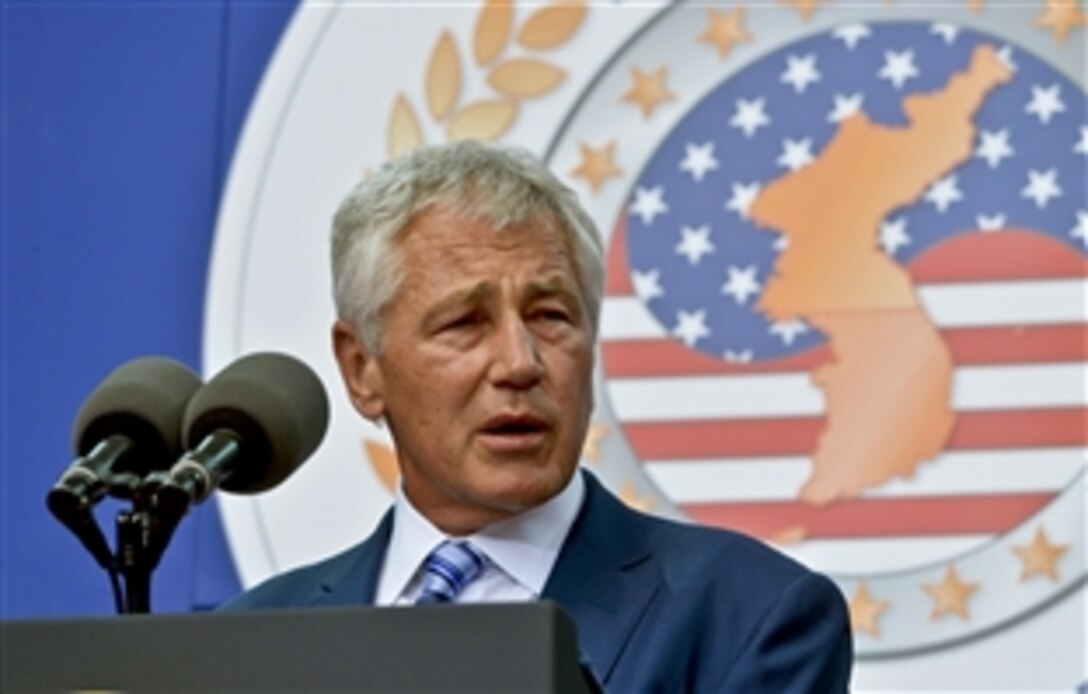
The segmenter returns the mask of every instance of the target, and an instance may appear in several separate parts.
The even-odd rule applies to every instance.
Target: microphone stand
[[[117,562],[119,570],[125,581],[125,614],[146,614],[151,612],[151,584],[153,573],[158,566],[167,546],[187,508],[179,509],[160,503],[158,492],[169,476],[168,471],[154,471],[141,480],[133,478],[131,489],[132,510],[119,513],[116,520],[117,540]]]
[[[147,559],[147,510],[134,510],[119,512],[116,519],[117,557],[119,570],[124,579],[125,595],[125,614],[145,614],[150,612],[150,593],[152,568]]]
[[[131,472],[113,473],[108,481],[109,495],[131,501],[131,509],[118,512],[115,524],[116,551],[111,552],[90,509],[95,499],[89,502],[52,491],[47,499],[49,508],[57,519],[72,531],[110,577],[117,614],[147,614],[151,612],[151,586],[153,574],[185,510],[157,504],[156,494],[166,476],[166,471],[155,471],[143,479]],[[123,581],[123,592],[119,584],[119,576]]]

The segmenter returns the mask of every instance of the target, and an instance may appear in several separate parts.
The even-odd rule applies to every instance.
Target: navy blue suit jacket
[[[834,692],[847,690],[852,663],[852,644],[847,613],[841,594],[829,580],[751,539],[737,534],[667,521],[633,511],[609,493],[587,472],[586,498],[541,596],[559,604],[575,620],[581,649],[606,690],[620,692],[649,691],[680,692],[734,691],[783,692]],[[373,534],[362,543],[328,560],[278,576],[235,599],[225,609],[366,605],[372,604],[392,524],[392,513],[387,513]]]

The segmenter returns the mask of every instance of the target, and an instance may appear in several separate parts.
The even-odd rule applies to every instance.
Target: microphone
[[[79,457],[61,476],[49,494],[50,506],[90,506],[102,498],[109,489],[111,478],[130,474],[140,478],[152,470],[168,467],[180,450],[180,424],[188,401],[201,385],[200,379],[184,364],[162,357],[144,357],[129,362],[114,370],[89,396],[78,411],[73,432],[73,448]]]
[[[116,369],[91,392],[78,411],[73,431],[73,445],[78,458],[62,475],[47,495],[47,505],[53,515],[71,530],[103,566],[112,563],[112,556],[90,512],[91,507],[107,493],[130,493],[149,471],[167,468],[180,452],[180,425],[187,402],[201,385],[201,380],[184,364],[162,357],[143,357],[129,362]]]
[[[237,360],[213,378],[193,396],[186,409],[183,428],[185,445],[190,449],[168,472],[154,474],[155,506],[174,519],[180,519],[190,505],[202,502],[217,487],[233,493],[249,494],[268,490],[285,480],[317,449],[327,428],[329,406],[327,396],[320,380],[308,366],[293,357],[269,352],[252,354]]]

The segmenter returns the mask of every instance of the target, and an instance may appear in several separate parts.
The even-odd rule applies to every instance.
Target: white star
[[[862,106],[864,96],[860,93],[845,96],[838,94],[834,95],[834,106],[827,119],[830,122],[839,122],[859,112]]]
[[[811,149],[812,144],[811,139],[807,138],[802,140],[796,141],[785,139],[782,143],[782,152],[776,161],[777,164],[792,171],[796,171],[811,163],[814,159]]]
[[[941,22],[937,22],[930,26],[930,32],[941,37],[946,44],[950,45],[954,42],[958,35],[960,30],[958,26],[954,24]]]
[[[761,186],[757,181],[747,184],[734,183],[731,187],[732,194],[729,200],[726,202],[725,209],[734,211],[743,219],[747,220],[749,217],[749,211],[750,207],[760,192]]]
[[[944,213],[951,204],[962,199],[962,193],[958,188],[956,175],[953,174],[941,179],[931,186],[929,190],[925,193],[924,199],[929,202],[933,203],[940,213]]]
[[[1006,217],[1003,213],[998,213],[990,216],[979,214],[976,217],[976,224],[980,230],[986,232],[999,230],[1005,227],[1006,221]]]
[[[1029,178],[1028,185],[1021,191],[1021,196],[1033,200],[1039,209],[1044,209],[1051,198],[1061,197],[1062,191],[1057,181],[1057,170],[1052,168],[1044,172],[1029,170],[1028,174]]]
[[[885,51],[885,62],[878,74],[881,79],[890,80],[896,89],[902,89],[903,85],[908,79],[916,77],[920,74],[914,64],[914,56],[913,51],[908,49],[900,53]]]
[[[681,228],[682,241],[673,249],[677,254],[686,256],[689,262],[693,266],[697,265],[703,256],[714,251],[716,247],[709,241],[710,228],[707,224],[694,229],[686,226]]]
[[[671,333],[682,340],[687,347],[694,347],[698,340],[710,336],[710,331],[705,322],[705,310],[699,310],[689,313],[680,309],[677,313],[677,323]]]
[[[760,98],[749,101],[740,98],[736,102],[736,110],[729,123],[732,127],[736,127],[743,131],[746,137],[751,138],[758,128],[769,125],[771,120],[765,111],[765,100]]]
[[[998,166],[1002,158],[1010,157],[1015,153],[1008,140],[1010,132],[1006,129],[996,132],[982,131],[980,135],[981,141],[975,152],[976,157],[984,159],[992,170]]]
[[[734,363],[750,363],[752,360],[754,355],[751,349],[737,351],[731,350],[724,350],[723,357],[727,362]]]
[[[689,172],[695,181],[701,182],[708,171],[719,168],[719,163],[714,154],[714,141],[708,141],[701,145],[690,143],[685,143],[685,157],[679,166],[680,170]]]
[[[911,237],[906,233],[907,223],[905,218],[901,217],[895,220],[883,223],[880,232],[880,242],[886,254],[890,256],[894,256],[898,249],[911,243]]]
[[[653,222],[655,217],[668,211],[668,206],[663,197],[663,189],[660,185],[649,189],[638,187],[635,192],[636,199],[629,209],[630,213],[639,217],[644,225],[648,226]]]
[[[809,327],[801,320],[794,320],[786,322],[775,322],[770,325],[768,329],[770,333],[778,336],[786,346],[791,345],[799,335],[809,332]]]
[[[820,81],[821,75],[816,66],[816,54],[809,54],[803,57],[787,56],[788,65],[786,71],[780,77],[781,81],[792,86],[798,94],[803,93],[810,84]]]
[[[1074,145],[1073,152],[1077,154],[1088,156],[1088,126],[1081,126],[1080,131],[1080,140]]]
[[[728,296],[732,296],[738,305],[744,305],[749,297],[758,294],[761,288],[756,278],[757,268],[754,264],[743,268],[732,266],[727,267],[728,278],[721,288],[722,293]]]
[[[997,51],[997,56],[1001,61],[1010,71],[1015,73],[1019,68],[1013,57],[1013,51],[1012,47],[1006,44]]]
[[[1077,211],[1077,224],[1070,232],[1071,237],[1081,239],[1086,248],[1088,248],[1088,212],[1082,211]]]
[[[664,295],[664,291],[659,282],[659,270],[655,268],[644,272],[633,270],[632,277],[634,284],[635,293],[644,304],[648,303],[652,300]]]
[[[1035,114],[1042,124],[1047,124],[1054,114],[1065,111],[1065,104],[1061,101],[1060,85],[1056,83],[1046,89],[1036,85],[1032,85],[1032,99],[1025,108],[1025,112]]]
[[[848,49],[853,50],[862,38],[868,38],[871,34],[869,28],[863,24],[850,24],[838,27],[833,32],[834,37],[842,41]]]
[[[772,249],[777,252],[780,253],[788,248],[789,244],[789,237],[783,234],[777,234],[775,239],[771,245]]]

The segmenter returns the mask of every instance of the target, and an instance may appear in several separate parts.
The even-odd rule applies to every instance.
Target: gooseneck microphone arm
[[[202,503],[211,493],[232,471],[232,463],[240,455],[243,444],[237,433],[227,429],[217,429],[201,442],[196,449],[181,458],[169,471],[169,482],[157,490],[157,499],[161,505],[165,499],[175,495],[184,496],[186,504]]]
[[[102,440],[86,457],[82,457],[65,472],[47,495],[47,505],[52,514],[75,535],[100,566],[108,571],[116,569],[116,562],[103,534],[96,522],[91,511],[92,507],[106,495],[109,487],[109,468],[119,459],[134,448],[131,439],[121,434],[113,434]]]
[[[112,467],[126,455],[132,453],[135,446],[130,438],[122,434],[111,434],[97,443],[87,455],[78,459],[60,478],[48,495],[51,507],[55,498],[60,505],[89,506],[95,504],[107,494]]]
[[[243,442],[236,432],[226,429],[217,429],[200,443],[197,448],[186,454],[168,471],[154,474],[145,480],[142,491],[152,499],[156,522],[149,545],[149,549],[156,562],[168,544],[174,532],[192,505],[203,502],[231,472],[232,463],[242,452]]]

